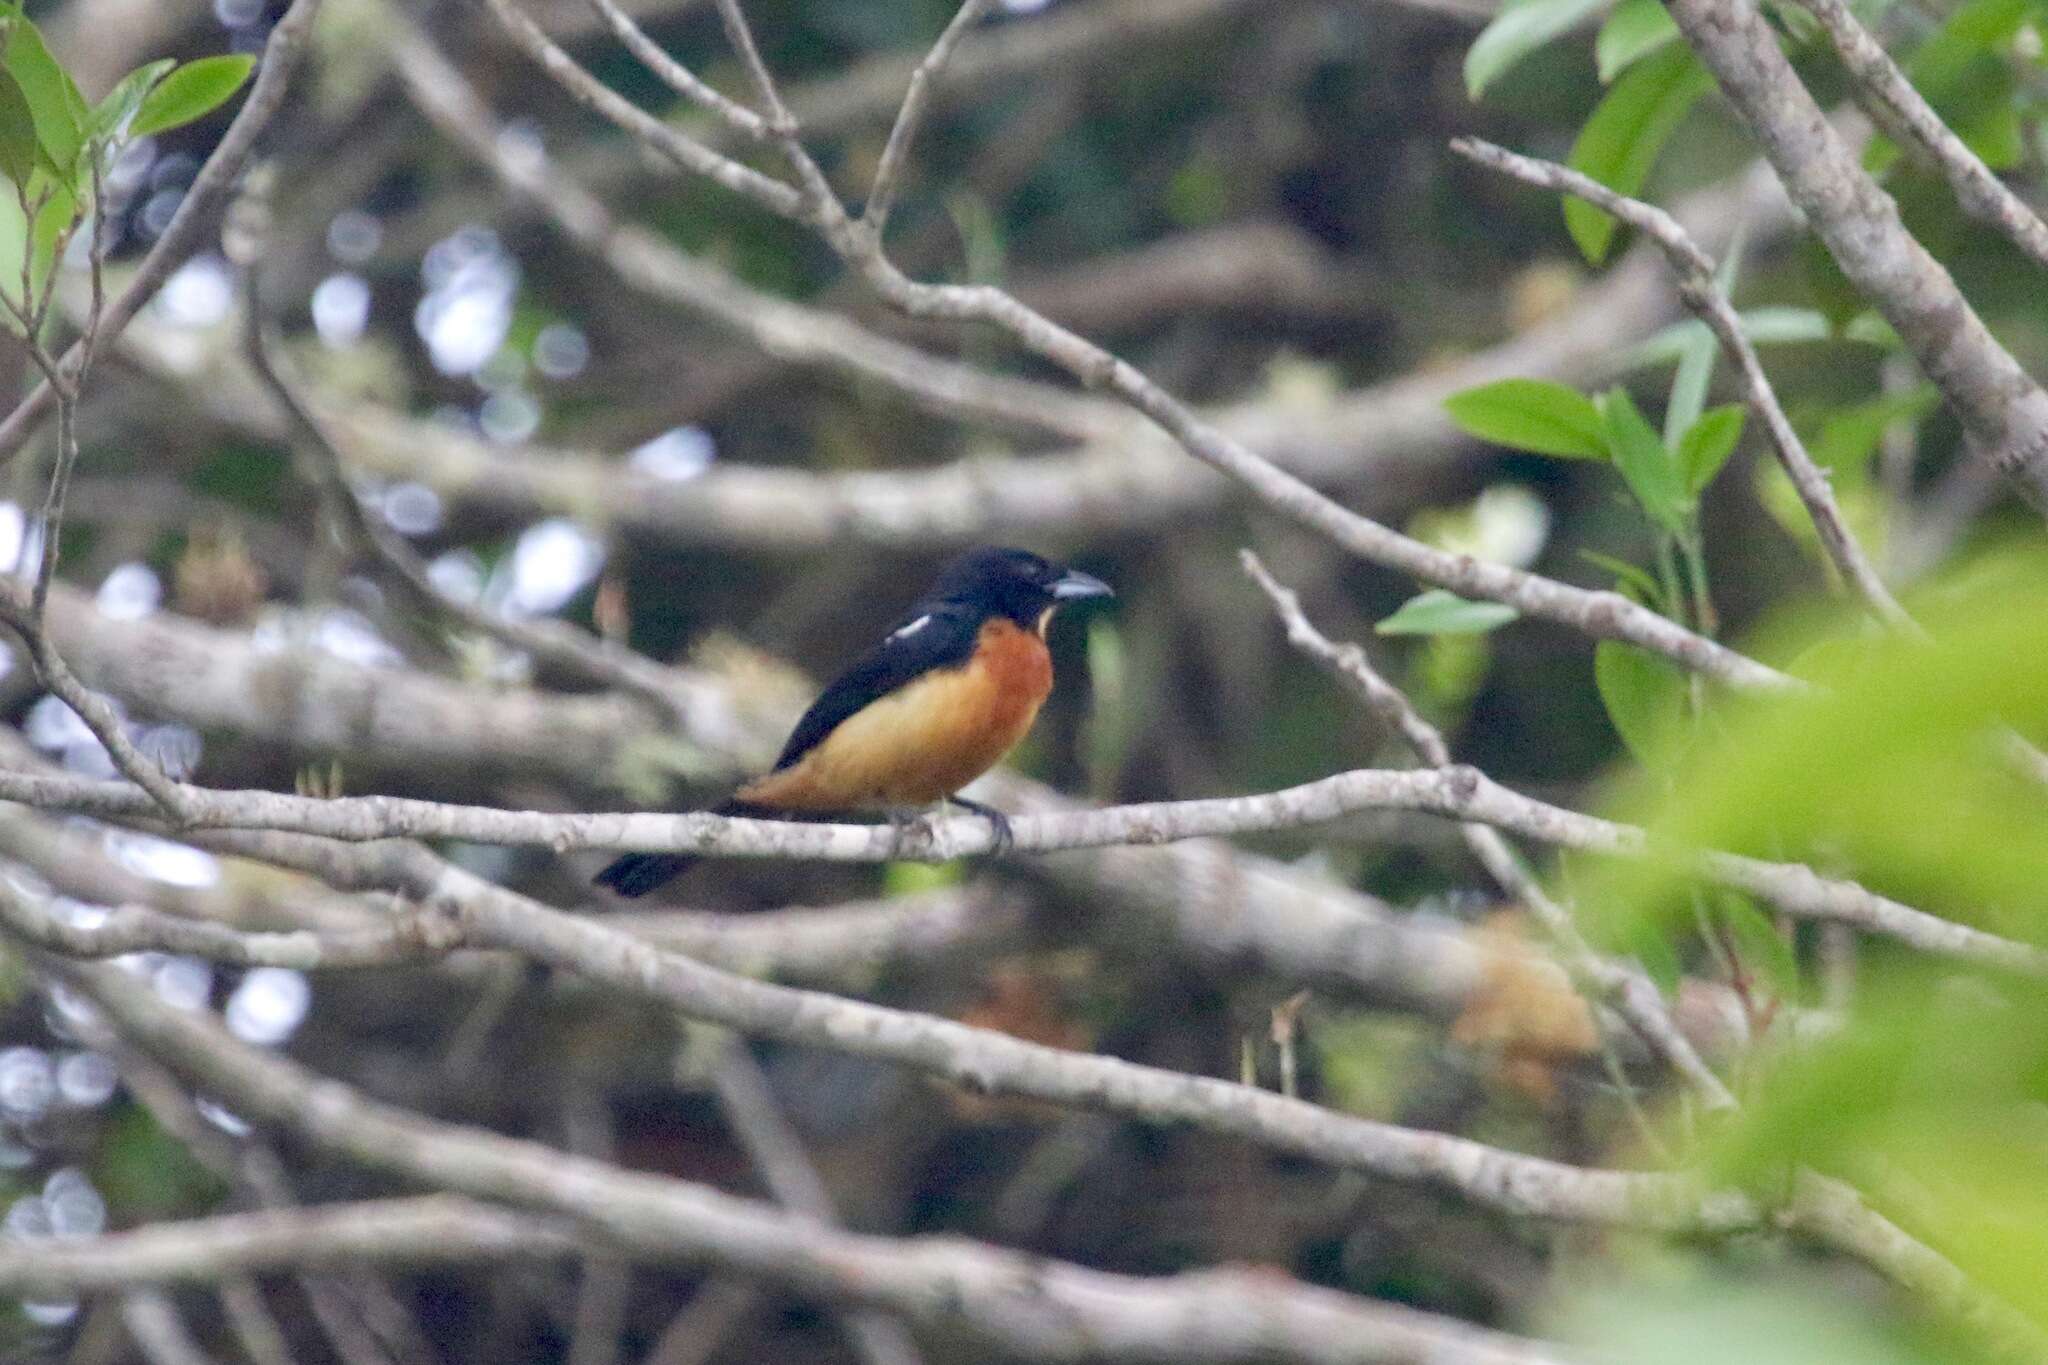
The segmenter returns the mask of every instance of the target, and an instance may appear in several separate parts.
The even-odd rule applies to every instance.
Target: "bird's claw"
[[[1003,812],[985,804],[954,796],[952,803],[969,812],[981,816],[989,822],[992,832],[992,844],[990,855],[994,857],[1004,857],[1014,851],[1015,843],[1014,831],[1008,816]]]
[[[936,828],[934,811],[911,811],[893,810],[886,813],[886,817],[894,832],[894,854],[903,857],[916,857],[930,850],[935,840]]]

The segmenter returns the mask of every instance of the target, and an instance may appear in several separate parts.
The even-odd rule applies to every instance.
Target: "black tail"
[[[646,895],[681,874],[700,860],[699,854],[629,853],[618,858],[604,868],[594,880],[594,884],[609,887],[623,897],[635,898]],[[710,813],[721,815],[760,815],[768,812],[737,800],[729,800],[712,809]]]
[[[594,884],[609,887],[624,897],[638,897],[649,893],[678,875],[698,860],[694,855],[648,853],[629,853],[618,858],[602,870],[594,880]]]

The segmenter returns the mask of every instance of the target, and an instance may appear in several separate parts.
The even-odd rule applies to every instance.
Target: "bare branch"
[[[460,871],[415,847],[392,844],[381,857],[348,850],[352,871],[411,885],[422,898],[455,904],[479,936],[699,1017],[748,1032],[896,1061],[984,1090],[1098,1108],[1153,1122],[1185,1123],[1397,1179],[1430,1181],[1505,1212],[1678,1230],[1731,1231],[1752,1227],[1759,1215],[1745,1195],[1701,1192],[1685,1177],[1583,1170],[1454,1138],[1352,1119],[1262,1091],[1049,1048],[945,1021],[735,977],[648,947],[597,922],[560,914]],[[107,968],[57,968],[127,1035],[234,1108],[360,1162],[482,1197],[544,1204],[643,1254],[716,1262],[816,1292],[891,1308],[915,1322],[948,1315],[985,1334],[1018,1327],[1015,1303],[981,1297],[1016,1280],[979,1261],[971,1277],[961,1274],[954,1256],[1009,1258],[961,1244],[930,1244],[920,1261],[900,1243],[850,1236],[668,1179],[627,1173],[516,1140],[443,1125],[378,1104],[236,1040],[200,1018],[174,1010]],[[1977,1306],[1968,1285],[1932,1251],[1903,1252],[1904,1234],[1859,1209],[1838,1220],[1839,1236],[1890,1251],[1874,1265],[1912,1288],[1935,1287],[1952,1306]],[[1169,1358],[1238,1359],[1241,1355],[1339,1359],[1275,1337],[1265,1317],[1233,1303],[1226,1320],[1258,1322],[1255,1344],[1237,1342],[1214,1353],[1187,1340]],[[1084,1340],[1098,1352],[1148,1316],[1096,1296],[1106,1321],[1087,1320]],[[1038,1304],[1051,1292],[1069,1331],[1077,1305],[1033,1275],[1026,1293]],[[0,882],[0,923],[13,924],[21,895]],[[943,1276],[948,1293],[902,1275],[913,1264]],[[20,1258],[18,1274],[33,1275],[53,1264],[39,1249]],[[1290,1294],[1278,1320],[1303,1325],[1314,1319]],[[1262,1303],[1280,1292],[1262,1278]],[[11,1269],[0,1249],[0,1287]]]
[[[784,214],[815,226],[847,264],[857,270],[881,298],[912,316],[991,323],[1092,389],[1108,389],[1151,420],[1197,458],[1238,479],[1261,502],[1360,556],[1464,596],[1499,601],[1527,614],[1561,622],[1597,637],[1631,642],[1730,686],[1766,691],[1797,688],[1791,680],[1613,592],[1590,591],[1431,547],[1349,511],[1265,459],[1161,389],[1133,366],[1034,312],[993,286],[926,285],[912,282],[888,261],[869,225],[850,218],[795,135],[772,79],[755,57],[753,68],[783,148],[802,187],[801,203]],[[556,48],[544,64],[551,75],[580,92],[597,82]],[[538,57],[529,38],[515,29],[509,0],[485,0],[517,43]],[[719,0],[730,27],[745,32],[735,0]],[[621,113],[614,121],[631,133],[636,119]]]
[[[1688,1176],[1592,1170],[1497,1149],[1466,1139],[1354,1118],[1242,1085],[1052,1048],[946,1020],[738,977],[650,946],[597,921],[565,915],[450,866],[415,846],[393,844],[375,853],[380,878],[457,912],[479,945],[502,947],[739,1032],[891,1061],[979,1090],[1107,1111],[1152,1124],[1184,1124],[1336,1166],[1445,1188],[1487,1207],[1515,1215],[1673,1230],[1726,1231],[1755,1226],[1759,1211],[1745,1195],[1701,1189]],[[559,1199],[555,1209],[590,1218],[610,1199],[574,1203],[601,1166],[510,1139],[459,1132],[369,1101],[133,990],[126,975],[109,969],[67,965],[51,968],[85,992],[123,1033],[229,1107],[380,1168],[402,1168],[460,1193],[530,1202],[541,1188]],[[703,1190],[689,1195],[691,1225],[722,1220],[721,1198]],[[0,925],[15,922],[22,893],[0,882]],[[651,1196],[677,1188],[672,1182],[632,1177]],[[311,1104],[308,1090],[330,1097]],[[615,1231],[616,1213],[600,1225]]]
[[[886,232],[887,222],[907,164],[909,154],[926,113],[932,89],[966,31],[988,11],[990,0],[964,0],[945,30],[913,72],[879,162],[861,218],[878,241]],[[737,0],[720,0],[721,7],[736,7]]]
[[[231,192],[260,134],[282,104],[291,77],[307,45],[320,0],[294,0],[268,36],[256,77],[239,112],[185,193],[172,218],[118,297],[106,308],[99,332],[101,346],[117,337],[163,284],[200,247]],[[0,423],[0,466],[16,456],[55,401],[55,393],[46,380]],[[83,349],[75,345],[64,359],[67,369],[84,359]]]
[[[58,391],[58,429],[55,456],[38,522],[41,529],[41,546],[33,572],[27,620],[39,630],[43,618],[50,586],[54,579],[60,553],[68,490],[78,457],[77,416],[78,389],[83,380],[82,374],[71,377],[70,392]],[[32,348],[41,353],[41,345]]]
[[[393,965],[438,957],[463,945],[459,924],[423,909],[394,919],[387,928],[350,932],[291,931],[281,932],[245,932],[209,921],[188,919],[139,906],[116,907],[95,923],[79,924],[63,918],[47,906],[23,898],[10,921],[11,928],[39,947],[80,958],[104,958],[145,951],[185,953],[236,965],[285,967],[306,971]]]
[[[743,1039],[729,1038],[713,1068],[712,1081],[722,1113],[780,1206],[831,1227],[839,1223],[830,1195],[805,1150],[800,1137],[776,1103],[763,1074]],[[917,1365],[921,1358],[907,1332],[896,1319],[872,1311],[852,1314],[843,1319],[842,1329],[855,1349],[869,1365]]]
[[[642,1218],[634,1240],[656,1260],[705,1260],[750,1234],[793,1246],[795,1262],[773,1278],[913,1311],[923,1320],[956,1319],[976,1337],[1006,1353],[1051,1360],[1101,1358],[1175,1360],[1201,1365],[1227,1361],[1282,1360],[1324,1365],[1399,1365],[1423,1359],[1447,1365],[1540,1365],[1565,1359],[1547,1345],[1470,1327],[1434,1316],[1239,1270],[1140,1278],[1107,1274],[958,1241],[896,1242],[837,1233],[807,1234],[804,1225],[702,1192],[736,1211],[694,1234],[660,1240],[667,1217]],[[0,1283],[11,1292],[62,1292],[176,1282],[209,1283],[221,1276],[375,1262],[406,1268],[566,1257],[582,1244],[558,1222],[447,1194],[193,1220],[90,1239],[0,1248]],[[636,1179],[607,1169],[607,1188]]]
[[[270,1311],[259,1286],[250,1277],[228,1277],[220,1282],[218,1290],[223,1312],[238,1343],[252,1365],[294,1365],[292,1351],[282,1326]]]
[[[786,217],[796,215],[803,201],[797,190],[714,151],[670,125],[651,116],[592,77],[510,0],[485,0],[507,36],[580,103],[633,133],[635,137],[683,170],[700,175],[771,212]]]
[[[110,622],[62,583],[52,598],[51,629],[95,685],[147,703],[155,715],[255,738],[295,755],[344,750],[375,771],[416,781],[493,783],[542,777],[587,795],[604,794],[619,771],[660,738],[647,710],[615,697],[564,697],[518,688],[465,685],[399,668],[372,668],[313,651],[264,651],[244,635],[161,614],[138,621]],[[1014,864],[1014,872],[1151,926],[1154,934],[1213,967],[1259,961],[1289,979],[1376,1001],[1455,1016],[1481,977],[1485,954],[1450,927],[1413,920],[1370,896],[1216,841],[1192,840],[1154,848],[1118,847]],[[710,781],[770,762],[795,713],[786,706],[760,704],[707,676],[689,673],[699,694],[687,732],[688,754]],[[237,904],[177,898],[82,855],[74,837],[51,849],[47,838],[0,819],[0,845],[61,883],[103,869],[76,892],[107,903],[145,899],[187,913],[248,922]],[[820,961],[759,916],[677,942],[693,953],[709,934],[742,956],[716,960],[762,967]],[[1072,810],[1073,803],[1006,771],[985,778],[987,796],[1013,811]],[[297,897],[258,924],[349,929],[365,928],[360,915],[333,916]],[[875,948],[906,939],[877,931]]]
[[[1903,226],[1897,206],[1864,170],[1808,92],[1752,0],[1671,0],[1668,11],[1751,129],[1785,185],[1854,287],[1890,322],[1975,444],[2037,510],[2048,511],[2048,392],[2043,391],[1991,334],[1946,270]]]
[[[378,796],[321,800],[253,790],[231,791],[176,785],[189,825],[301,833],[345,841],[458,838],[484,843],[545,845],[558,852],[592,849],[710,854],[731,857],[791,857],[858,862],[905,860],[936,862],[996,852],[989,822],[975,814],[920,821],[916,826],[801,824],[696,813],[541,813]],[[1478,822],[1557,846],[1631,857],[1656,852],[1643,830],[1541,803],[1501,787],[1472,768],[1454,766],[1413,771],[1355,770],[1271,793],[1218,799],[1149,803],[1013,819],[1015,853],[1042,853],[1310,827],[1365,810],[1407,810]],[[1749,892],[1798,917],[1847,923],[1930,951],[2032,972],[2048,970],[2048,952],[1922,912],[1847,881],[1824,878],[1802,864],[1774,863],[1723,852],[1667,850],[1712,881]],[[149,794],[124,782],[0,771],[0,798],[43,808],[131,818],[152,813]]]
[[[632,291],[700,314],[745,336],[767,353],[787,361],[814,364],[861,380],[876,381],[941,415],[1073,440],[1107,440],[1131,424],[1111,407],[1029,381],[999,377],[870,332],[849,319],[759,292],[710,262],[687,255],[652,233],[615,221],[609,210],[558,167],[532,165],[508,154],[492,117],[471,85],[412,20],[394,5],[383,5],[382,21],[390,25],[392,56],[412,101],[435,126],[515,194],[538,205],[561,232],[600,261]]]
[[[80,154],[88,160],[91,189],[91,233],[87,264],[90,298],[87,317],[75,351],[73,372],[60,376],[60,367],[49,359],[38,337],[42,317],[25,339],[38,364],[55,388],[59,410],[56,453],[39,522],[42,532],[40,557],[35,571],[29,618],[39,630],[43,621],[50,584],[54,579],[61,550],[69,490],[79,455],[76,409],[103,339],[102,330],[105,317],[104,278],[107,245],[105,192],[102,164],[107,148],[98,139],[88,139]],[[47,311],[57,291],[54,268],[39,313]],[[65,251],[60,244],[52,258],[61,262]],[[27,275],[29,257],[23,264]]]
[[[799,213],[792,215],[830,235],[832,228],[849,224],[845,210],[822,171],[801,143],[799,126],[780,94],[778,85],[763,59],[738,0],[717,0],[718,11],[730,42],[750,76],[768,112],[768,126],[796,176],[801,197]]]
[[[766,140],[769,132],[760,117],[697,77],[646,35],[636,22],[613,0],[588,0],[598,16],[628,50],[652,73],[672,90],[716,115],[723,124],[756,141]]]
[[[192,1335],[168,1296],[153,1289],[136,1289],[123,1296],[120,1311],[123,1324],[142,1356],[152,1365],[213,1365],[213,1361]]]
[[[1777,400],[1767,374],[1734,309],[1717,284],[1715,263],[1670,214],[1652,205],[1620,195],[1587,176],[1557,164],[1521,156],[1477,138],[1457,138],[1451,148],[1475,162],[1540,187],[1574,195],[1606,211],[1650,237],[1666,255],[1686,303],[1713,332],[1742,377],[1750,408],[1769,432],[1776,455],[1806,509],[1832,562],[1871,612],[1888,626],[1913,628],[1911,620],[1890,593],[1845,522],[1824,472],[1814,463]]]
[[[1101,536],[1150,530],[1212,509],[1237,493],[1230,480],[1200,465],[1122,408],[907,352],[901,372],[881,367],[901,344],[869,349],[846,319],[758,295],[668,289],[668,270],[707,271],[705,263],[657,248],[635,253],[653,296],[724,321],[726,300],[755,343],[794,364],[819,363],[885,386],[946,417],[1075,439],[1067,450],[1016,457],[979,453],[932,468],[820,471],[720,461],[686,484],[638,477],[606,450],[531,445],[513,450],[360,400],[340,403],[311,388],[304,394],[343,447],[354,471],[420,480],[455,507],[500,521],[552,513],[578,515],[647,541],[788,556],[851,543],[922,552],[992,538]],[[1241,440],[1271,450],[1283,467],[1322,487],[1341,487],[1368,506],[1413,498],[1416,489],[1463,469],[1474,448],[1442,412],[1445,395],[1508,375],[1546,375],[1577,383],[1609,371],[1616,337],[1639,335],[1667,315],[1662,282],[1631,261],[1593,285],[1555,319],[1488,349],[1336,398],[1326,409],[1288,411],[1256,398],[1216,411],[1213,420]],[[237,367],[221,363],[198,396],[213,417],[268,438],[285,432]],[[130,346],[134,363],[169,379],[156,354]],[[638,231],[619,228],[617,260]]]
[[[627,911],[608,914],[608,921],[654,945],[745,974],[820,984],[873,981],[875,973],[892,964],[984,959],[1032,942],[1032,899],[1019,887],[998,887],[976,880],[961,886],[812,908],[794,907],[738,916],[711,912]]]
[[[208,1284],[233,1275],[348,1268],[369,1260],[403,1268],[565,1256],[579,1248],[579,1241],[558,1222],[446,1194],[410,1198],[238,1214],[184,1222],[171,1222],[96,1238],[0,1246],[0,1280],[11,1293],[68,1293],[155,1284]]]
[[[1673,1022],[1654,983],[1641,972],[1598,955],[1579,931],[1568,910],[1553,901],[1500,835],[1488,825],[1467,821],[1459,826],[1469,848],[1504,891],[1528,908],[1562,951],[1568,968],[1592,1001],[1613,1000],[1623,1016],[1655,1053],[1667,1061],[1710,1109],[1733,1109],[1735,1097],[1702,1059]],[[1375,715],[1393,726],[1426,764],[1443,769],[1454,761],[1443,735],[1418,712],[1407,698],[1374,670],[1363,648],[1355,644],[1334,645],[1310,623],[1295,593],[1279,584],[1250,550],[1242,551],[1243,566],[1268,596],[1284,622],[1291,644],[1349,686]]]
[[[1896,139],[1916,145],[1938,168],[1967,215],[1998,230],[2038,265],[2048,268],[2048,226],[1983,163],[1937,114],[1842,0],[1797,0],[1800,5],[1820,21],[1860,94],[1870,97],[1859,102]]]
[[[481,687],[402,668],[365,666],[305,647],[266,649],[248,635],[165,614],[119,623],[99,615],[90,598],[60,582],[53,588],[47,630],[56,648],[96,688],[148,705],[153,715],[178,718],[201,729],[228,729],[270,742],[297,756],[349,752],[373,767],[400,767],[446,780],[544,772],[585,791],[613,790],[636,755],[671,749],[670,761],[711,778],[770,761],[790,718],[783,710],[762,707],[703,671],[677,669],[673,686],[687,706],[687,721],[673,737],[665,735],[644,704],[618,695],[565,695],[518,687]]]
[[[1942,1254],[1868,1207],[1860,1193],[1844,1182],[1807,1170],[1798,1171],[1788,1221],[1791,1228],[1820,1244],[1863,1261],[1928,1304],[1975,1330],[2001,1353],[2015,1359],[2042,1359],[2048,1352],[2048,1339],[2037,1322],[1983,1291]]]
[[[1072,71],[1111,66],[1130,51],[1148,49],[1210,29],[1248,12],[1266,21],[1282,9],[1281,0],[1111,0],[1107,3],[1052,7],[1024,22],[980,28],[965,35],[949,66],[952,78],[932,90],[932,104],[941,106],[969,92],[985,93],[1002,84],[1053,70]],[[866,57],[843,72],[813,80],[788,91],[787,107],[801,128],[814,137],[831,137],[898,114],[903,93],[922,61],[922,54],[891,52]],[[1493,15],[1489,0],[1414,0],[1419,7],[1479,24]],[[738,130],[715,124],[706,130],[706,140],[715,146]]]
[[[193,810],[184,785],[171,779],[128,738],[121,718],[107,701],[80,682],[58,651],[28,597],[32,591],[12,580],[0,580],[0,619],[21,637],[45,686],[73,709],[106,749],[113,762],[175,825],[189,822]]]
[[[325,425],[303,400],[264,330],[258,283],[260,266],[252,261],[246,275],[245,350],[251,365],[285,413],[299,446],[313,467],[317,484],[345,533],[380,563],[390,577],[427,608],[602,686],[615,687],[648,702],[664,715],[686,725],[692,701],[674,672],[621,646],[552,620],[520,621],[446,594],[436,585],[420,555],[386,523],[363,507],[347,476],[345,460]]]

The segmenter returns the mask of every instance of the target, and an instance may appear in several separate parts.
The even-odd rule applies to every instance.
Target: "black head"
[[[1068,601],[1115,596],[1108,585],[1095,577],[1067,568],[1022,549],[986,547],[963,553],[943,570],[929,595],[932,599],[966,604],[988,615],[1008,617],[1026,628],[1039,629],[1054,608]]]

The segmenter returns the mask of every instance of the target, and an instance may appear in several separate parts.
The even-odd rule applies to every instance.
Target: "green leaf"
[[[1655,431],[1651,428],[1625,390],[1616,388],[1602,395],[1598,404],[1612,457],[1633,495],[1654,524],[1674,535],[1684,531],[1692,505],[1681,480],[1676,460]]]
[[[97,1139],[98,1156],[91,1175],[110,1203],[124,1216],[145,1222],[196,1214],[213,1206],[229,1191],[225,1181],[195,1159],[186,1145],[159,1126],[146,1108],[125,1105],[110,1115]]]
[[[142,102],[129,131],[131,136],[140,137],[166,131],[192,122],[216,110],[239,89],[255,66],[255,58],[247,53],[204,58],[178,67],[158,83]]]
[[[1695,498],[1708,487],[1738,445],[1744,428],[1746,412],[1741,404],[1730,404],[1716,407],[1704,413],[1687,428],[1677,444],[1676,457],[1686,494]]]
[[[1765,306],[1737,314],[1742,334],[1755,345],[1792,344],[1829,340],[1832,334],[1827,317],[1817,310],[1787,306]],[[1623,363],[1633,368],[1680,361],[1702,336],[1713,336],[1705,324],[1691,319],[1668,326],[1626,352]],[[1851,337],[1859,341],[1868,337]]]
[[[1971,83],[1966,96],[1950,102],[1946,119],[1967,147],[1993,171],[2010,171],[2020,167],[2026,152],[2017,80],[2012,71],[2001,63],[1988,69],[1984,81]]]
[[[125,136],[127,123],[138,111],[144,99],[176,64],[173,59],[161,59],[137,68],[122,78],[92,112],[88,122],[88,135],[93,138],[112,140]]]
[[[1600,81],[1606,85],[1633,63],[1677,39],[1679,31],[1659,0],[1621,0],[1603,23],[1595,42],[1595,56]]]
[[[1702,414],[1720,348],[1719,338],[1703,324],[1695,332],[1688,334],[1679,357],[1666,406],[1663,434],[1666,445],[1674,448]],[[1725,297],[1732,297],[1739,274],[1746,240],[1743,230],[1739,226],[1715,275],[1714,286]]]
[[[2024,152],[2014,75],[2005,52],[2023,25],[2036,14],[2035,0],[1974,0],[1949,16],[1906,64],[1906,74],[1939,116],[1995,171],[2017,166]],[[1898,147],[1883,137],[1873,139],[1863,155],[1865,167],[1875,173],[1885,171],[1898,156]]]
[[[1581,549],[1577,552],[1583,559],[1615,575],[1617,580],[1617,589],[1642,604],[1655,604],[1663,594],[1661,588],[1648,572],[1638,566],[1595,551]]]
[[[40,295],[56,266],[60,239],[76,220],[78,213],[77,201],[68,185],[53,185],[51,195],[37,216],[32,235],[33,248],[32,275],[34,290]],[[19,280],[19,258],[10,264],[14,271],[13,279]],[[40,193],[41,172],[33,192]]]
[[[18,307],[24,302],[20,298],[21,263],[28,248],[28,228],[21,208],[13,194],[0,194],[0,293]],[[11,312],[0,312],[0,321],[11,335],[20,336],[21,331]]]
[[[1786,344],[1825,341],[1831,336],[1827,317],[1818,310],[1788,306],[1765,306],[1738,315],[1743,334],[1755,344]]]
[[[1770,917],[1750,898],[1740,893],[1724,891],[1716,895],[1715,899],[1741,962],[1751,973],[1761,977],[1780,1001],[1797,997],[1800,980],[1798,961],[1793,948]]]
[[[1512,0],[1481,32],[1465,54],[1464,73],[1469,98],[1476,102],[1495,79],[1534,51],[1576,26],[1596,11],[1605,0]]]
[[[1636,647],[1615,641],[1601,641],[1596,647],[1594,665],[1596,687],[1613,726],[1626,747],[1640,761],[1651,764],[1668,752],[1673,738],[1683,732],[1687,678],[1675,665]]]
[[[1664,996],[1668,998],[1675,998],[1682,985],[1684,973],[1682,962],[1673,943],[1655,922],[1646,919],[1640,922],[1640,929],[1625,945],[1623,951],[1634,957]]]
[[[18,85],[34,117],[39,145],[53,170],[68,183],[84,138],[85,103],[72,79],[52,55],[35,25],[24,17],[16,17],[8,25],[4,64]]]
[[[1606,459],[1608,452],[1600,416],[1590,399],[1567,387],[1546,381],[1507,379],[1465,390],[1444,400],[1447,412],[1461,428],[1480,439],[1517,449],[1564,458]]]
[[[1923,384],[1905,392],[1886,395],[1846,407],[1829,416],[1808,444],[1811,456],[1821,468],[1840,473],[1858,471],[1868,463],[1886,432],[1903,419],[1917,422],[1936,406],[1938,394],[1932,386]]]
[[[2000,54],[1981,53],[1968,78],[1930,104],[1969,149],[1993,171],[2013,170],[2024,157],[2024,133],[2017,79]],[[1872,139],[1863,156],[1864,167],[1874,174],[1882,174],[1898,161],[1899,147],[1889,139],[1880,135]]]
[[[1719,354],[1719,339],[1703,324],[1698,332],[1687,337],[1674,374],[1666,406],[1663,437],[1667,445],[1675,447],[1683,436],[1697,421],[1703,410],[1714,367]]]
[[[965,880],[966,863],[957,862],[934,864],[907,862],[893,862],[885,864],[883,876],[884,895],[891,898],[933,891],[960,884]]]
[[[39,142],[33,113],[19,86],[10,73],[0,69],[0,172],[14,185],[25,187],[36,167]]]
[[[1444,590],[1433,589],[1411,599],[1376,626],[1376,633],[1383,635],[1470,635],[1488,632],[1516,619],[1519,614],[1514,608],[1498,603],[1469,601]]]
[[[1866,310],[1855,315],[1842,327],[1842,339],[1892,350],[1901,350],[1903,345],[1900,337],[1887,321],[1873,310]]]
[[[1622,195],[1637,195],[1663,146],[1698,99],[1713,86],[1712,77],[1683,45],[1664,49],[1632,65],[1601,100],[1575,142],[1568,164]],[[1617,225],[1610,216],[1579,199],[1567,197],[1562,205],[1568,230],[1589,261],[1597,264],[1606,258]]]
[[[19,306],[40,296],[55,267],[59,240],[74,221],[78,206],[68,186],[54,183],[48,169],[38,166],[29,180],[31,202],[48,188],[50,192],[30,229],[13,194],[0,194],[0,291]],[[24,256],[29,256],[31,300],[20,299]],[[19,328],[10,316],[7,320],[8,330],[18,336]]]
[[[1973,0],[1949,16],[1926,42],[1915,52],[1906,69],[1915,86],[1932,102],[1942,100],[1968,84],[1976,72],[1978,60],[2011,40],[2035,10],[2035,0]]]

